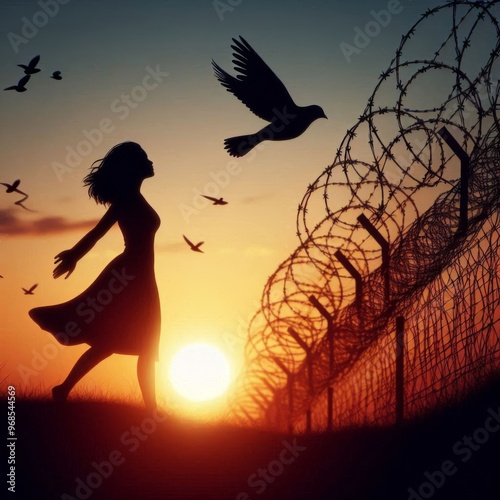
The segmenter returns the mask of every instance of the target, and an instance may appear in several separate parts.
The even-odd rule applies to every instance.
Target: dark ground
[[[117,403],[77,402],[58,404],[41,400],[17,400],[16,405],[16,494],[8,493],[6,480],[2,486],[1,498],[38,499],[198,499],[235,500],[266,499],[279,500],[412,499],[500,499],[500,383],[496,382],[471,397],[463,404],[447,408],[429,418],[398,428],[361,428],[326,434],[293,437],[260,431],[223,426],[195,425],[168,417],[158,423],[142,410]],[[488,410],[498,415],[498,423],[491,418]],[[412,496],[408,491],[412,486],[419,496]],[[435,473],[444,468],[449,474]],[[284,451],[288,446],[296,451]]]

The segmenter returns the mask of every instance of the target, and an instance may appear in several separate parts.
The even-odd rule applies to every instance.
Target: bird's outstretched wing
[[[29,81],[31,77],[30,75],[27,75],[25,76],[19,80],[18,85],[20,87],[24,87],[28,81]]]
[[[192,242],[185,236],[183,234],[183,237],[187,244],[191,247],[193,247],[194,246]]]
[[[204,195],[200,195],[203,197],[211,201],[215,202],[219,201],[218,199],[210,196]]]
[[[34,69],[37,65],[40,60],[40,55],[37,55],[31,60],[28,66],[30,69]]]
[[[261,118],[271,122],[275,116],[275,109],[281,111],[286,107],[293,107],[295,104],[283,83],[242,36],[239,41],[233,38],[235,45],[230,46],[234,49],[234,69],[239,73],[236,78],[230,75],[213,61],[212,62],[216,77],[225,88],[231,92],[255,114]]]
[[[11,90],[15,90],[19,87],[15,86],[11,86],[3,89],[4,91]]]

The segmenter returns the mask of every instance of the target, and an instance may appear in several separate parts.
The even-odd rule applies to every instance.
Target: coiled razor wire
[[[497,371],[500,363],[500,287],[498,250],[500,189],[499,65],[500,39],[499,25],[494,13],[500,6],[498,1],[453,1],[426,11],[402,39],[392,63],[382,74],[359,121],[346,133],[332,164],[310,184],[298,208],[296,232],[301,244],[266,282],[260,308],[249,325],[245,368],[237,383],[232,402],[233,414],[244,423],[282,428],[288,425],[303,430],[307,413],[314,428],[327,428],[327,390],[333,394],[333,426],[394,422],[396,362],[395,318],[402,317],[405,323],[404,384],[405,416],[409,418],[426,412],[440,404],[460,397]],[[450,147],[446,134],[454,139],[468,157],[466,229],[460,227],[464,192],[461,159]],[[385,254],[357,217],[365,216],[387,243]],[[341,261],[342,257],[351,265],[351,270]]]

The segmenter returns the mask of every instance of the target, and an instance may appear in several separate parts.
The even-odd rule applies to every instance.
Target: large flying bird
[[[256,115],[270,123],[257,133],[229,138],[224,141],[226,149],[231,156],[240,157],[246,154],[259,143],[266,140],[278,141],[292,139],[300,136],[316,119],[327,118],[322,108],[316,105],[302,107],[296,105],[283,83],[241,35],[239,40],[233,39],[234,58],[235,70],[240,73],[235,77],[229,74],[212,60],[215,75],[221,84],[241,101]]]

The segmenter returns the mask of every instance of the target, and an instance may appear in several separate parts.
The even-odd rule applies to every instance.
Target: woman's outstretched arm
[[[53,273],[53,277],[56,278],[66,273],[65,280],[69,277],[75,268],[78,261],[95,245],[97,241],[105,235],[117,220],[115,208],[111,206],[96,226],[83,237],[72,249],[61,252],[54,258],[57,265]]]

